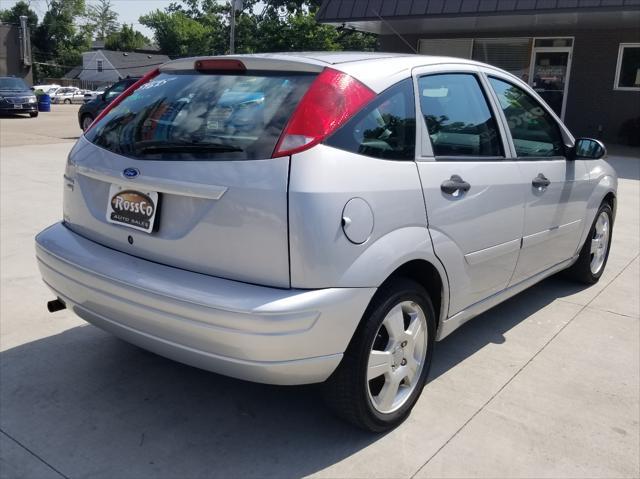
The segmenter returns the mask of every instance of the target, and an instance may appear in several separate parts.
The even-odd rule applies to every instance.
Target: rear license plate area
[[[156,225],[156,217],[158,206],[158,200],[159,196],[157,192],[143,191],[115,184],[112,184],[109,191],[107,208],[106,209],[106,220],[110,223],[119,225],[142,231],[146,233],[151,233]]]

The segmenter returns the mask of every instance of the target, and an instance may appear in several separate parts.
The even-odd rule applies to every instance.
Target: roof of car
[[[205,59],[237,59],[243,62],[248,70],[274,70],[312,72],[318,72],[328,66],[345,72],[362,81],[375,91],[381,91],[390,85],[402,79],[411,75],[411,71],[414,67],[442,64],[462,64],[481,65],[481,63],[459,58],[382,52],[344,52],[300,52],[245,54],[210,57],[184,58],[168,62],[161,67],[161,71],[167,71],[194,68],[195,61]],[[380,69],[380,62],[384,63],[384,68]]]

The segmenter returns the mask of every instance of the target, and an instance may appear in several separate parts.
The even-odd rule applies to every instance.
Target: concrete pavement
[[[40,281],[33,254],[33,234],[61,217],[62,173],[66,156],[78,131],[73,114],[76,107],[70,107],[57,117],[40,117],[25,131],[28,120],[0,119],[1,297],[0,301],[0,477],[119,477],[327,477],[638,477],[640,473],[640,304],[640,158],[614,156],[611,161],[621,174],[619,204],[612,251],[606,272],[598,284],[587,288],[554,276],[470,322],[437,345],[431,379],[410,418],[402,426],[385,435],[367,435],[333,418],[321,403],[315,387],[273,387],[242,382],[185,366],[135,348],[87,324],[65,311],[51,315],[46,312],[45,301],[53,297]],[[51,135],[57,135],[56,143],[45,141]]]

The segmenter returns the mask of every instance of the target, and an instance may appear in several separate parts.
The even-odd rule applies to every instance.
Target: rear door
[[[565,156],[565,142],[560,125],[543,104],[521,86],[517,86],[512,80],[503,75],[490,73],[488,80],[501,107],[511,138],[511,144],[523,175],[523,191],[526,196],[525,220],[521,254],[511,283],[515,284],[572,257],[576,253],[583,230],[588,198],[590,194],[589,177],[584,160],[570,161]]]
[[[417,98],[422,117],[419,130],[422,154],[417,162],[424,194],[430,231],[436,253],[446,267],[450,286],[450,314],[454,314],[504,289],[507,285],[514,271],[520,246],[524,212],[520,170],[517,163],[505,155],[508,149],[501,125],[488,100],[484,79],[475,67],[463,65],[444,66],[420,68],[414,72]]]
[[[277,71],[185,71],[165,71],[142,86],[113,109],[83,136],[70,155],[65,192],[65,220],[70,228],[82,235],[112,248],[161,263],[230,279],[280,287],[289,287],[287,220],[287,190],[289,157],[270,159],[277,141],[291,113],[315,75]]]

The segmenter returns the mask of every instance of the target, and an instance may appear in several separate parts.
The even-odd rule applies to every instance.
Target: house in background
[[[19,25],[8,24],[0,23],[0,76],[13,76],[23,78],[29,85],[33,85],[31,46],[29,30],[26,17],[21,17]]]
[[[384,51],[449,56],[478,60],[505,69],[529,83],[563,119],[576,136],[600,137],[606,141],[640,145],[640,0],[325,0],[318,13],[319,22],[380,34],[380,49]]]
[[[75,80],[97,84],[106,84],[113,83],[123,78],[142,76],[162,64],[170,60],[169,56],[157,54],[138,52],[124,52],[99,49],[83,53],[82,66],[76,67],[64,75],[64,79]]]

